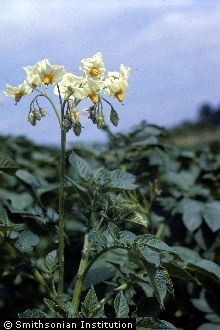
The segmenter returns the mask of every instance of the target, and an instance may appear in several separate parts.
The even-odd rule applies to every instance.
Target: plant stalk
[[[65,155],[66,137],[66,133],[64,128],[62,126],[61,131],[61,139],[60,160],[60,173],[59,177],[60,181],[59,194],[59,228],[58,232],[59,248],[58,256],[59,266],[59,276],[58,291],[58,295],[62,295],[64,290],[64,226],[65,220],[64,215],[65,217],[64,210],[64,190],[65,168]],[[63,118],[63,113],[61,115]]]
[[[83,247],[82,256],[77,274],[76,284],[75,285],[72,303],[73,303],[74,310],[77,312],[78,311],[81,295],[81,293],[83,288],[84,276],[85,278],[84,273],[88,265],[88,258],[89,260],[88,251],[89,243],[88,234],[85,234]]]
[[[164,222],[160,224],[158,229],[155,235],[157,238],[161,238],[164,232],[165,227],[165,223]]]

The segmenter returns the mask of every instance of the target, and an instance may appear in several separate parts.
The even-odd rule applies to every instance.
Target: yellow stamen
[[[97,77],[99,74],[99,72],[97,68],[92,68],[90,72],[91,75]]]
[[[88,96],[91,100],[93,103],[98,103],[98,99],[99,101],[97,94],[95,93],[91,93],[93,94],[89,94]]]
[[[43,81],[45,85],[52,84],[53,82],[53,75],[49,74],[45,74],[44,77]]]
[[[121,92],[117,92],[115,95],[115,96],[118,100],[119,102],[123,102],[124,98],[124,96]]]
[[[37,84],[33,83],[32,82],[31,86],[34,90],[37,86]]]
[[[22,97],[23,96],[21,92],[16,92],[15,95],[15,101],[18,102],[19,102]]]

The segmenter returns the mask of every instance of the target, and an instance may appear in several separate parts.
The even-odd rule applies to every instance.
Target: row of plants
[[[59,187],[57,166],[59,155],[57,150],[37,146],[23,138],[1,138],[2,151],[0,165],[1,169],[0,210],[1,232],[1,270],[0,305],[2,315],[28,317],[136,317],[138,328],[149,329],[217,329],[220,323],[218,294],[220,286],[219,249],[219,213],[220,209],[219,194],[220,189],[219,172],[220,161],[219,154],[219,142],[189,148],[179,147],[171,144],[166,132],[157,126],[142,123],[129,133],[113,135],[108,128],[104,128],[110,140],[106,145],[95,145],[76,142],[67,153],[65,199],[66,218],[65,233],[65,279],[64,294],[59,295],[57,291],[58,276],[57,237],[59,216],[57,212],[58,192]]]
[[[118,126],[119,116],[108,97],[115,99],[122,103],[127,89],[131,68],[121,65],[119,71],[106,73],[102,55],[98,52],[93,57],[82,59],[80,69],[84,75],[77,76],[65,70],[63,66],[51,64],[45,59],[25,68],[26,80],[17,87],[6,85],[6,95],[14,98],[16,103],[28,95],[33,95],[27,120],[34,126],[48,113],[42,105],[42,100],[46,101],[57,117],[61,138],[59,151],[35,146],[24,139],[3,138],[0,159],[1,182],[0,195],[0,223],[2,251],[0,305],[3,315],[24,318],[56,317],[61,318],[136,318],[137,329],[215,329],[219,327],[218,299],[220,269],[218,265],[219,235],[220,226],[218,216],[220,210],[219,193],[219,167],[218,144],[188,149],[177,148],[166,138],[166,132],[157,126],[142,124],[134,128],[130,133],[113,135],[105,123],[107,107],[110,112],[109,120],[114,126]],[[109,138],[109,143],[105,145],[80,144],[75,143],[70,150],[66,150],[66,134],[72,130],[79,137],[82,127],[80,119],[84,112],[97,128],[105,130]],[[82,100],[92,101],[92,106],[82,112],[80,108]],[[53,86],[57,102],[49,92],[49,85]]]

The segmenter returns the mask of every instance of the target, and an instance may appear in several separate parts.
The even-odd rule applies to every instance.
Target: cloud
[[[24,38],[28,34],[35,33],[36,29],[41,33],[51,33],[55,31],[61,26],[66,30],[63,32],[68,32],[68,25],[75,28],[77,32],[87,23],[87,28],[91,25],[97,24],[100,22],[104,22],[106,19],[115,15],[122,14],[130,10],[161,10],[161,11],[188,6],[193,2],[189,0],[168,1],[158,0],[135,0],[137,1],[130,0],[124,1],[112,0],[103,1],[91,0],[71,1],[73,0],[56,1],[58,0],[40,2],[37,0],[28,1],[22,0],[10,0],[2,4],[0,14],[0,24],[3,29],[3,32],[15,38]],[[11,33],[15,27],[20,27],[15,33]],[[7,26],[7,29],[3,28]],[[28,25],[28,30],[26,29]]]
[[[190,0],[167,1],[159,0],[143,0],[135,1],[131,0],[123,1],[114,0],[108,1],[87,0],[75,1],[68,0],[62,1],[49,1],[41,2],[33,0],[31,1],[12,0],[4,3],[1,9],[0,16],[0,27],[2,32],[0,39],[4,45],[3,54],[6,54],[13,49],[15,53],[20,54],[25,47],[26,55],[34,56],[35,49],[50,53],[50,49],[53,50],[61,43],[65,44],[67,54],[72,48],[84,48],[88,42],[107,46],[109,36],[119,40],[121,53],[134,52],[138,49],[144,49],[148,47],[155,49],[159,43],[167,42],[168,44],[179,35],[184,41],[191,32],[196,44],[197,33],[195,36],[195,30],[203,24],[209,25],[215,22],[216,26],[219,19],[219,12],[217,11],[215,16],[216,6],[210,6],[211,10],[204,6],[201,10],[199,5],[195,6],[196,1]],[[120,43],[120,36],[124,37]],[[113,53],[111,45],[109,47]]]
[[[182,0],[174,1],[152,0],[100,1],[96,0],[66,1],[35,1],[9,0],[1,3],[0,20],[0,41],[3,46],[0,57],[1,67],[0,81],[2,85],[6,83],[17,84],[25,77],[21,66],[31,65],[42,58],[49,58],[51,63],[64,64],[66,69],[78,74],[78,69],[81,58],[89,56],[99,50],[103,53],[107,70],[112,71],[117,69],[121,63],[134,67],[130,82],[130,87],[126,96],[126,103],[124,107],[116,103],[121,119],[118,130],[127,130],[133,124],[145,119],[164,125],[170,125],[179,121],[184,118],[193,118],[197,104],[204,100],[219,100],[220,73],[219,68],[220,36],[219,32],[220,18],[220,6],[219,2]],[[5,114],[4,121],[1,121],[1,130],[16,134],[22,131],[34,139],[60,142],[56,129],[55,118],[45,119],[36,128],[32,128],[27,122],[28,102],[24,101],[13,110],[13,100],[4,97],[4,105],[0,108]],[[80,139],[103,139],[103,134],[88,122]],[[53,128],[49,127],[54,119]],[[0,91],[5,88],[1,86]]]
[[[210,47],[217,47],[215,52],[219,52],[220,34],[216,33],[220,28],[220,5],[218,10],[216,12],[216,8],[207,11],[207,8],[200,9],[200,8],[194,8],[185,12],[174,10],[162,14],[150,24],[143,27],[132,36],[132,43],[128,40],[123,45],[122,51],[127,54],[140,51],[145,58],[146,59],[152,59],[152,50],[158,50],[158,54],[161,57],[172,53],[176,56],[178,54],[187,55],[182,52],[188,52],[199,51],[199,49],[205,50],[209,50]],[[132,35],[132,31],[129,32]]]

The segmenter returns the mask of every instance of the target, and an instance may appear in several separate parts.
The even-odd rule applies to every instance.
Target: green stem
[[[161,238],[162,235],[164,231],[165,227],[165,223],[161,223],[159,226],[159,227],[155,235],[157,238]]]
[[[64,210],[64,193],[65,165],[65,157],[66,137],[66,133],[65,129],[61,125],[61,139],[60,160],[60,172],[59,177],[60,181],[59,196],[59,228],[58,232],[59,248],[58,258],[59,264],[59,274],[58,291],[58,295],[62,295],[64,290],[64,228],[65,220],[64,215],[65,217]],[[61,119],[63,122],[64,112],[64,104],[61,108]]]
[[[89,261],[88,255],[89,247],[88,234],[86,234],[85,237],[82,255],[82,257],[77,275],[76,285],[75,285],[72,303],[73,303],[74,310],[77,312],[78,310],[84,281],[90,269],[99,257],[105,253],[111,250],[120,249],[126,249],[124,250],[130,251],[128,248],[124,247],[123,248],[120,244],[105,248],[95,255],[93,259]]]
[[[37,88],[35,89],[39,94],[31,101],[30,109],[32,105],[38,97],[44,97],[48,100],[52,107],[58,119],[61,131],[61,136],[60,159],[60,165],[59,180],[60,184],[59,189],[59,223],[58,236],[59,248],[58,252],[59,272],[58,295],[62,295],[64,291],[64,237],[65,231],[64,233],[65,220],[64,215],[65,217],[64,210],[64,187],[65,181],[64,183],[65,177],[65,159],[66,137],[66,132],[63,124],[66,101],[62,102],[60,90],[58,85],[57,85],[59,96],[61,115],[59,113],[54,103],[47,93],[47,91],[43,92]]]
[[[83,288],[83,284],[86,276],[89,270],[97,259],[103,254],[109,250],[122,248],[120,245],[116,246],[109,247],[104,249],[98,253],[96,255],[89,263],[88,256],[89,247],[88,234],[85,235],[83,250],[82,253],[82,257],[80,263],[77,275],[77,278],[74,290],[73,299],[72,301],[73,305],[75,311],[78,311],[81,295],[82,290]]]
[[[59,122],[60,127],[62,130],[62,120],[63,118],[60,118],[59,114],[56,107],[54,103],[48,95],[49,94],[47,94],[36,88],[36,89],[39,93],[40,94],[35,97],[40,96],[42,96],[46,98],[48,100],[52,107],[56,115]],[[61,116],[62,117],[62,113]]]
[[[49,287],[40,273],[36,268],[32,268],[32,270],[31,270],[35,278],[48,292],[51,298],[52,296],[53,298],[53,293]]]
[[[40,273],[37,268],[31,266],[30,260],[26,257],[24,253],[23,253],[18,249],[16,247],[7,236],[4,236],[3,233],[0,233],[0,237],[2,237],[14,250],[17,255],[21,258],[32,273],[39,284],[41,284],[48,293],[50,297],[53,297],[53,294],[50,288],[47,284],[43,277]]]
[[[86,269],[88,265],[88,248],[89,244],[88,235],[87,233],[84,238],[84,243],[83,247],[82,256],[79,267],[77,275],[77,278],[74,290],[73,299],[72,301],[73,305],[75,311],[78,311],[81,295],[82,290],[83,288],[83,284],[85,276],[84,274]]]

